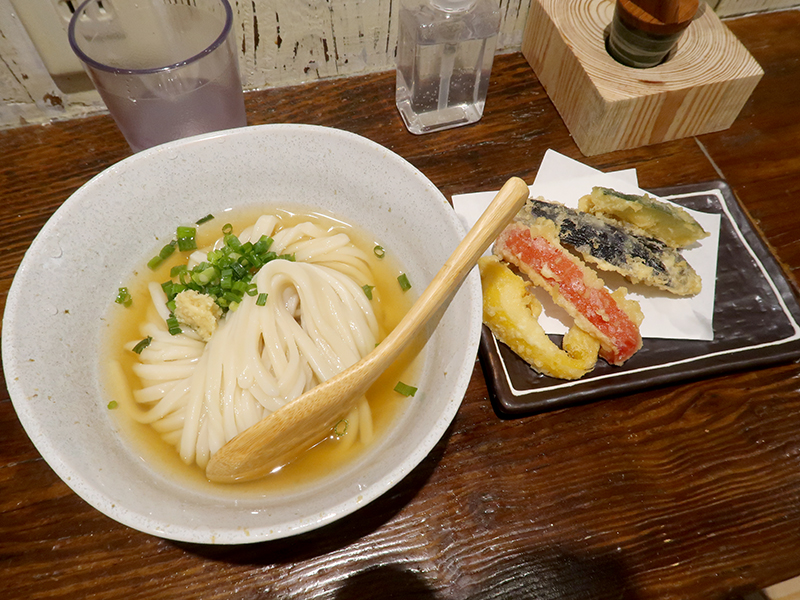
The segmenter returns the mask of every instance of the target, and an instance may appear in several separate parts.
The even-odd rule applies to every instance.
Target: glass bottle
[[[406,126],[411,133],[422,134],[474,123],[482,117],[500,24],[500,15],[497,0],[404,0],[399,11],[399,24],[396,79],[396,104]]]

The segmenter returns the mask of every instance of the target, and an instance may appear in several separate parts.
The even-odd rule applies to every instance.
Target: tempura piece
[[[608,188],[593,187],[592,192],[579,200],[580,210],[623,224],[630,224],[646,235],[657,238],[673,248],[685,248],[710,235],[689,213],[680,207],[658,200],[647,194],[641,195],[624,194]]]
[[[573,318],[578,326],[599,341],[601,349],[600,356],[612,365],[621,365],[641,348],[642,341],[639,329],[643,316],[638,303],[625,297],[626,291],[623,287],[611,294],[597,275],[560,245],[556,225],[548,219],[539,219],[529,227],[519,222],[512,223],[499,235],[494,247],[494,253],[504,260],[514,265],[535,284],[546,289],[557,304],[565,309]]]
[[[637,234],[588,213],[572,209],[557,203],[546,202],[541,199],[530,199],[515,219],[527,225],[533,225],[540,217],[554,222],[559,241],[580,253],[584,260],[595,265],[601,270],[616,272],[632,282],[653,286],[680,296],[691,296],[699,293],[702,287],[701,278],[677,250],[654,238]]]
[[[528,289],[524,280],[495,256],[481,258],[479,262],[483,292],[483,320],[497,338],[540,373],[554,378],[574,380],[581,377],[593,369],[596,363],[599,349],[599,341],[574,325],[562,339],[563,350],[550,340],[537,320],[543,307]]]

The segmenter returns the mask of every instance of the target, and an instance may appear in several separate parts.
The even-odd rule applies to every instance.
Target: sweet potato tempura
[[[525,281],[496,256],[482,257],[479,262],[483,292],[483,319],[496,337],[540,373],[552,377],[571,380],[580,378],[594,368],[598,357],[599,345],[597,340],[576,326],[572,327],[564,337],[562,342],[563,350],[550,340],[538,321],[543,307],[528,289]]]

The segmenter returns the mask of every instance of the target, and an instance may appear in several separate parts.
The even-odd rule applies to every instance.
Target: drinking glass
[[[119,128],[134,152],[172,140],[202,133],[244,126],[246,122],[243,94],[233,31],[233,13],[228,0],[86,0],[73,14],[68,31],[71,47],[80,59]]]

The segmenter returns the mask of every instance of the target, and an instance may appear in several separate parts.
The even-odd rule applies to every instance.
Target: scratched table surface
[[[800,575],[800,364],[786,364],[671,386],[515,419],[501,419],[493,409],[479,362],[452,427],[423,462],[385,495],[343,520],[299,537],[244,546],[198,546],[159,539],[122,526],[90,507],[57,478],[24,434],[4,385],[0,386],[0,597],[7,599],[71,598],[336,599],[367,598],[474,599],[726,599]],[[795,283],[800,263],[800,11],[786,11],[731,20],[727,23],[763,67],[766,74],[732,127],[726,131],[584,159],[526,61],[517,53],[496,58],[485,115],[477,125],[420,137],[406,133],[394,105],[393,72],[254,93],[247,96],[249,124],[285,122],[320,124],[350,130],[386,146],[412,162],[447,195],[498,188],[511,174],[532,181],[545,150],[551,148],[602,170],[637,168],[644,189],[725,179]],[[109,116],[0,131],[0,309],[25,250],[53,211],[87,179],[131,153]]]

